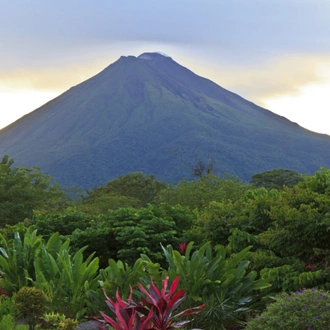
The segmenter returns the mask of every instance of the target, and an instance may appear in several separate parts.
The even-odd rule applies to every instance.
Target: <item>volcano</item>
[[[103,184],[109,180],[131,172],[141,172],[155,175],[157,179],[175,183],[185,177],[192,178],[194,165],[213,163],[213,173],[222,175],[227,173],[248,181],[253,174],[276,168],[292,169],[302,173],[312,174],[321,167],[330,167],[330,136],[309,131],[286,119],[256,105],[181,66],[170,57],[157,53],[145,53],[139,56],[123,56],[98,74],[74,87],[0,131],[0,156],[6,154],[14,158],[16,166],[25,167],[39,166],[42,172],[52,175],[57,182],[65,186],[73,185],[88,188]]]

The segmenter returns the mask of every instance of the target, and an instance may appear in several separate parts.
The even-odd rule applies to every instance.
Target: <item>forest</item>
[[[137,172],[118,177],[90,190],[64,189],[38,168],[22,168],[15,166],[13,159],[5,154],[0,163],[0,329],[78,329],[78,324],[98,320],[98,329],[145,329],[201,329],[208,330],[231,329],[330,329],[330,301],[327,292],[330,287],[330,170],[322,167],[312,175],[300,174],[290,169],[277,169],[253,175],[250,183],[229,175],[217,176],[211,172],[198,176],[193,180],[182,179],[176,185],[156,180],[154,175]],[[25,319],[25,324],[17,324],[18,319]]]

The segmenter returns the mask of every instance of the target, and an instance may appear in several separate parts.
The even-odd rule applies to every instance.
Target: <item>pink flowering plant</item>
[[[326,330],[330,329],[330,294],[314,289],[303,289],[290,294],[282,293],[278,296],[275,302],[268,305],[266,310],[248,323],[246,328],[249,330],[300,330]]]
[[[167,291],[168,283],[168,278],[164,279],[161,291],[156,287],[152,280],[148,289],[144,288],[139,282],[138,284],[139,290],[146,296],[141,298],[139,302],[132,299],[133,294],[132,287],[127,301],[122,300],[117,291],[116,296],[116,302],[112,301],[105,293],[106,299],[106,303],[115,316],[114,318],[107,315],[103,312],[100,312],[104,320],[98,320],[105,325],[109,325],[116,330],[169,330],[182,328],[192,320],[185,320],[185,318],[198,313],[203,309],[204,305],[184,310],[174,315],[172,314],[186,297],[183,289],[177,292],[176,291],[178,284],[178,277],[176,277]],[[108,329],[103,326],[98,326],[98,330],[103,330]]]

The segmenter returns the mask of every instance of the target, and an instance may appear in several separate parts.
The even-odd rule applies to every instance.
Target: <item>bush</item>
[[[14,306],[11,298],[7,296],[6,292],[4,290],[0,290],[0,319],[7,315],[15,315],[16,313],[17,312],[15,307]],[[0,330],[1,330],[1,326],[0,325]]]
[[[131,207],[127,208],[122,208],[115,211],[110,210],[107,215],[99,215],[86,230],[75,230],[71,237],[73,245],[75,249],[88,245],[86,252],[92,253],[94,250],[100,259],[102,268],[107,267],[107,262],[109,258],[120,260],[131,265],[139,258],[141,253],[146,254],[159,262],[164,260],[160,243],[164,245],[173,244],[177,244],[184,231],[191,226],[194,214],[186,208],[179,206],[174,207],[166,204],[159,205],[161,206],[149,205],[145,208],[135,209]]]
[[[248,323],[247,328],[250,330],[279,330],[283,329],[298,330],[323,330],[330,329],[330,316],[329,312],[330,304],[330,295],[324,293],[318,290],[312,289],[303,289],[290,294],[283,293],[278,296],[276,302],[269,305],[263,313]]]
[[[8,292],[10,296],[12,292],[16,292],[24,286],[28,286],[30,281],[35,279],[34,262],[37,255],[40,251],[42,246],[42,237],[37,235],[37,231],[32,231],[28,229],[24,235],[24,239],[21,239],[20,235],[18,232],[14,234],[14,240],[7,240],[0,234],[0,242],[1,246],[0,253],[0,273],[2,277],[1,282],[1,287]]]
[[[38,322],[40,317],[42,316],[45,311],[46,307],[47,299],[44,292],[34,287],[22,287],[14,297],[13,300],[14,305],[17,309],[22,317],[27,320],[29,326],[29,330],[33,330]]]
[[[239,322],[243,314],[249,311],[252,303],[259,300],[264,295],[262,290],[271,286],[270,284],[262,279],[257,279],[258,275],[256,271],[249,271],[249,261],[247,260],[251,246],[246,248],[236,254],[231,254],[225,246],[217,245],[213,250],[210,242],[206,243],[196,251],[192,252],[193,244],[191,241],[188,245],[183,256],[170,246],[163,248],[166,259],[169,265],[168,272],[170,280],[173,280],[177,275],[180,279],[180,286],[187,294],[187,299],[183,304],[183,308],[194,306],[202,301],[205,305],[204,311],[197,315],[193,324],[196,327],[209,330],[216,330],[225,329]]]
[[[197,314],[203,309],[204,305],[199,306],[187,309],[175,315],[171,315],[174,311],[182,302],[186,297],[183,289],[175,293],[177,289],[179,279],[177,276],[170,286],[169,285],[167,276],[163,281],[161,291],[157,288],[151,279],[150,285],[147,289],[138,283],[139,290],[146,296],[140,298],[140,301],[134,301],[132,298],[133,292],[132,287],[127,302],[123,301],[117,292],[116,296],[117,302],[112,301],[105,293],[107,300],[107,304],[111,311],[116,315],[115,319],[110,317],[100,310],[100,313],[104,319],[99,321],[111,326],[116,329],[147,330],[168,330],[182,328],[192,320],[181,320],[189,316]],[[107,328],[99,326],[99,330],[106,330]]]
[[[53,233],[57,232],[61,235],[67,236],[72,234],[76,229],[85,230],[90,224],[93,220],[93,216],[77,211],[73,208],[68,208],[64,211],[60,212],[55,212],[41,213],[34,216],[32,223],[32,228],[37,230],[39,235],[42,235],[43,237],[48,239]]]
[[[3,316],[0,322],[0,330],[26,330],[27,328],[27,326],[23,324],[16,324],[13,316],[8,314],[8,315]]]
[[[50,329],[63,330],[76,330],[78,327],[78,320],[68,318],[63,314],[56,313],[52,312],[53,313],[48,313],[44,314],[43,319],[45,323],[46,328]]]

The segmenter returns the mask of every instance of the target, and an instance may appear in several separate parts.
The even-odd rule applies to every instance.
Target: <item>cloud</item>
[[[26,89],[37,90],[53,90],[63,92],[69,88],[84,81],[98,73],[117,60],[123,55],[132,55],[137,56],[145,52],[152,51],[150,52],[159,51],[170,55],[175,53],[175,47],[169,44],[161,43],[135,41],[133,42],[114,42],[109,45],[95,45],[93,48],[86,45],[77,46],[77,49],[68,49],[63,55],[53,54],[49,57],[45,57],[38,61],[31,63],[22,62],[14,67],[8,66],[0,66],[0,90]]]
[[[223,65],[219,62],[214,64],[213,66],[209,64],[203,68],[199,68],[199,72],[213,80],[223,87],[241,95],[251,101],[261,104],[263,99],[276,97],[286,94],[294,94],[299,92],[302,86],[312,83],[322,82],[323,78],[320,68],[330,62],[330,56],[321,56],[313,55],[297,54],[289,56],[282,56],[268,59],[260,64],[251,64],[247,66],[235,65],[235,63]]]
[[[12,1],[3,1],[0,16],[0,40],[2,47],[2,56],[7,57],[7,63],[15,64],[18,54],[20,58],[25,57],[24,62],[35,58],[52,57],[55,53],[60,57],[68,51],[76,49],[83,45],[91,47],[99,45],[109,45],[113,43],[135,41],[169,43],[178,45],[193,44],[197,47],[203,47],[206,52],[208,48],[214,46],[231,48],[233,56],[242,61],[244,59],[239,50],[243,48],[247,51],[257,50],[275,55],[299,52],[317,53],[330,51],[328,39],[330,32],[330,1],[292,0],[233,0],[229,1],[207,0],[169,0],[165,1],[145,0],[132,0],[122,1],[100,0],[96,3],[86,0],[74,0],[61,3],[49,1],[30,0],[23,2],[14,0]]]
[[[1,46],[0,77],[2,81],[12,75],[10,80],[41,88],[58,88],[75,84],[99,71],[121,55],[130,54],[138,55],[145,51],[164,51],[175,59],[191,59],[180,63],[192,63],[189,67],[194,69],[197,62],[202,66],[209,67],[210,74],[205,70],[207,76],[219,82],[226,76],[224,82],[229,88],[238,86],[238,91],[248,95],[258,95],[253,90],[264,94],[269,90],[279,91],[289,84],[277,77],[267,80],[263,71],[277,71],[272,67],[279,67],[279,71],[287,81],[292,81],[278,61],[286,57],[291,58],[295,68],[295,54],[305,54],[307,57],[330,54],[330,44],[328,40],[330,33],[330,1],[292,0],[233,0],[229,1],[207,0],[169,0],[165,1],[143,0],[130,0],[124,1],[100,0],[96,3],[86,0],[74,0],[61,3],[49,1],[28,0],[24,2],[14,0],[1,2],[0,25],[0,42]],[[301,76],[302,81],[313,77],[305,77],[306,72],[312,72],[307,62],[307,69],[303,68],[303,74],[294,71],[295,81]],[[212,73],[215,65],[224,73],[215,79]],[[63,71],[67,74],[64,82]],[[158,44],[162,47],[150,47]]]

